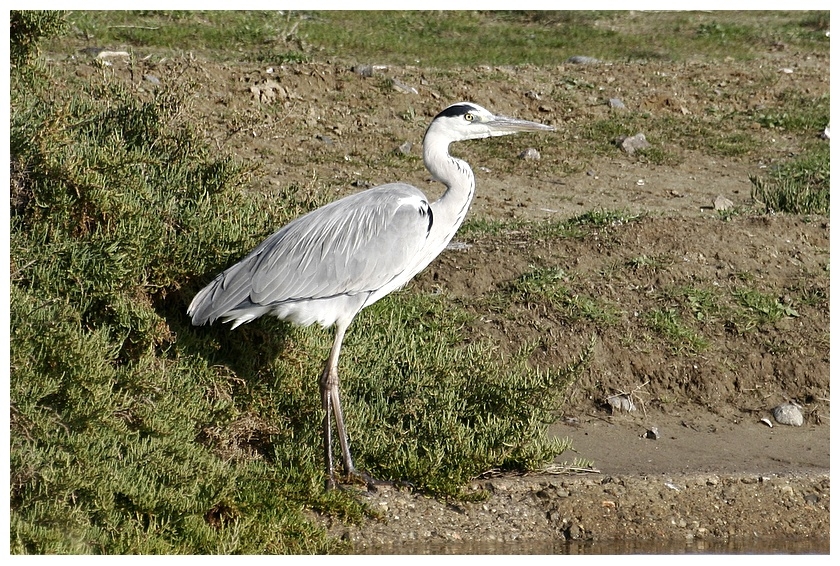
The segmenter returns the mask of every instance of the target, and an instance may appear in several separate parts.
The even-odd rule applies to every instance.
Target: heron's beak
[[[530,121],[502,116],[495,116],[490,120],[484,123],[491,131],[491,136],[500,136],[512,134],[519,132],[536,131],[555,131],[554,127]]]

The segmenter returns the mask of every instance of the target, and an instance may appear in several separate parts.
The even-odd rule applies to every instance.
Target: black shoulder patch
[[[422,216],[428,215],[427,236],[431,229],[434,222],[433,216],[433,212],[428,202],[424,201],[418,212]]]
[[[445,117],[453,117],[462,116],[469,112],[474,112],[477,110],[472,105],[466,104],[456,104],[446,108],[437,115],[436,118]]]

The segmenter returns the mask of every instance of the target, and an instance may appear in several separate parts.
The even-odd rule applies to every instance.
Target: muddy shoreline
[[[830,550],[830,487],[829,426],[810,423],[802,427],[767,426],[756,418],[735,419],[709,414],[696,407],[673,414],[656,411],[605,416],[595,411],[580,416],[574,424],[557,424],[551,429],[554,434],[573,438],[576,453],[560,455],[556,464],[568,463],[574,455],[595,461],[594,470],[588,473],[512,474],[474,480],[466,492],[483,493],[487,499],[475,502],[447,501],[388,485],[354,490],[375,516],[362,525],[326,523],[331,535],[346,541],[348,552],[359,554],[651,554],[696,553],[753,554],[827,554]],[[640,433],[656,422],[663,434],[654,442]]]
[[[486,501],[447,503],[385,485],[361,496],[381,516],[360,527],[333,526],[333,533],[350,543],[353,553],[392,554],[495,553],[508,554],[537,554],[611,552],[630,546],[629,553],[662,552],[663,547],[704,553],[716,548],[720,552],[799,552],[818,553],[829,552],[829,474],[812,472],[804,474],[717,474],[632,476],[628,475],[543,476],[509,477],[475,481],[473,488],[485,490],[491,495]]]

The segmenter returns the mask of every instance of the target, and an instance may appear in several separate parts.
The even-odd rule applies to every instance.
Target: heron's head
[[[476,104],[468,102],[459,102],[446,108],[437,115],[430,125],[426,133],[427,141],[433,136],[439,141],[451,142],[507,135],[528,131],[553,131],[554,127],[530,121],[496,115]]]

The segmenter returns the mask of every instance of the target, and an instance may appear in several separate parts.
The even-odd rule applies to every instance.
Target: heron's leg
[[[330,392],[332,399],[332,405],[339,441],[341,448],[345,471],[349,475],[357,475],[352,459],[349,448],[349,443],[344,422],[340,399],[340,392],[338,378],[336,380],[334,389]]]
[[[324,412],[323,425],[323,440],[324,454],[327,478],[327,488],[332,489],[336,487],[336,483],[332,456],[331,419],[332,418],[330,374],[330,365],[328,360],[326,365],[319,381],[319,385]]]
[[[370,485],[377,482],[367,474],[358,472],[353,463],[340,400],[340,386],[338,371],[338,359],[342,343],[348,324],[337,323],[334,343],[320,380],[320,387],[325,414],[324,419],[324,441],[325,455],[327,462],[328,488],[337,487],[332,459],[331,434],[331,419],[335,420],[337,433],[342,453],[345,474],[350,478]]]
[[[319,383],[324,411],[324,448],[328,478],[328,487],[335,487],[336,483],[332,458],[331,433],[331,421],[334,417],[341,448],[345,471],[347,475],[357,475],[353,465],[340,400],[338,366],[339,355],[343,340],[348,324],[337,323],[333,345]]]

